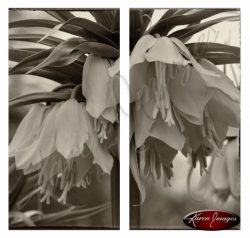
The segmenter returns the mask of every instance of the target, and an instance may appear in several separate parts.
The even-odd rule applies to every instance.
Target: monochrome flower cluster
[[[131,127],[131,150],[136,150],[142,164],[144,164],[144,175],[154,180],[160,179],[161,175],[164,177],[164,185],[169,185],[168,181],[173,175],[172,162],[178,151],[182,151],[183,154],[192,158],[194,167],[199,160],[201,176],[206,169],[207,165],[206,158],[212,151],[219,151],[223,144],[229,127],[239,128],[240,118],[240,92],[231,79],[211,62],[204,58],[196,60],[182,41],[174,37],[161,36],[157,33],[155,36],[146,34],[139,39],[132,50],[130,58],[130,79]],[[142,195],[142,201],[145,197],[145,190],[143,186],[138,167],[132,166],[137,183]],[[134,159],[136,160],[136,156],[135,152],[131,152]]]
[[[90,54],[87,58],[83,70],[82,84],[76,86],[72,89],[70,98],[65,101],[48,104],[40,103],[32,105],[29,111],[21,122],[9,147],[9,157],[15,156],[16,168],[24,171],[24,175],[39,170],[39,182],[43,196],[41,200],[50,203],[50,198],[56,185],[59,179],[62,192],[61,197],[57,200],[65,204],[68,192],[73,187],[81,187],[85,188],[90,184],[91,169],[94,164],[98,165],[104,173],[110,174],[113,163],[113,159],[107,147],[104,143],[109,137],[112,130],[112,124],[118,121],[118,115],[116,107],[119,102],[119,76],[110,77],[108,70],[114,62],[104,58]],[[79,102],[76,97],[77,93],[82,88],[82,95],[86,98],[86,102]]]

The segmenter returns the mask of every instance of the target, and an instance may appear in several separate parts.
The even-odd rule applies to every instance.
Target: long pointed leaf
[[[25,49],[9,49],[9,60],[11,61],[18,62],[32,55],[37,52],[37,51]],[[43,50],[42,48],[41,50]]]
[[[130,152],[130,166],[131,172],[137,185],[140,192],[141,199],[140,204],[133,204],[133,206],[138,206],[142,204],[145,200],[146,196],[146,189],[144,184],[143,183],[139,169],[136,153],[135,146],[131,145]]]
[[[96,42],[84,42],[75,49],[78,50],[79,50],[85,53],[89,53],[96,54],[103,57],[115,58],[119,57],[119,50],[111,46]]]
[[[41,34],[12,34],[14,35],[9,35],[9,40],[22,41],[32,42],[36,43],[44,36]],[[60,39],[52,36],[49,36],[41,42],[38,43],[49,46],[54,47],[60,44],[63,40]]]
[[[45,11],[50,15],[53,16],[53,17],[61,22],[64,22],[70,19],[75,17],[71,11],[67,10],[49,10]]]
[[[240,63],[240,56],[236,56],[232,54],[222,53],[206,53],[202,55],[202,57],[212,62],[213,64],[218,65],[231,64]]]
[[[81,27],[83,31],[82,30],[83,35],[81,35],[87,39],[87,40],[91,40],[93,38],[102,43],[106,43],[113,46],[117,47],[119,43],[119,32],[111,32],[110,30],[103,26],[97,23],[87,19],[76,17],[72,19],[71,19],[64,23],[62,27],[69,25],[71,25],[77,27]]]
[[[28,20],[24,20],[16,21],[9,23],[9,28],[28,27],[38,27],[49,28],[53,28],[61,23],[57,21],[48,20],[40,19],[30,19]],[[78,36],[82,37],[87,34],[81,27],[77,27],[72,25],[63,25],[60,29],[61,31]]]
[[[172,28],[179,25],[185,25],[194,23],[223,12],[228,11],[230,10],[228,9],[200,9],[202,10],[192,13],[194,14],[182,15],[178,15],[170,17],[166,19],[160,21],[156,24],[150,29],[149,29],[148,33],[153,35],[157,33],[159,33],[161,35],[167,35]],[[234,9],[230,9],[231,12]]]
[[[10,70],[10,74],[15,74],[18,70],[29,67],[29,66],[33,66],[40,63],[43,60],[50,55],[50,54],[53,50],[53,48],[49,49],[47,49],[37,53],[35,53],[27,57],[20,62],[14,67]]]
[[[109,29],[113,22],[115,14],[118,12],[119,12],[119,10],[113,11],[115,10],[92,10],[88,11],[90,12],[98,23],[104,26]]]
[[[53,68],[48,68],[44,69],[38,70],[30,74],[31,75],[32,75],[44,78],[63,84],[64,83],[72,83],[72,82],[77,84],[81,82],[81,76],[77,76],[77,75],[74,76],[67,74],[67,72],[59,70],[62,68],[57,69]],[[23,68],[25,69],[20,69],[12,75],[25,75],[26,73],[30,68]]]
[[[11,107],[20,106],[37,103],[40,102],[58,102],[67,100],[70,96],[70,93],[68,92],[60,93],[56,92],[43,92],[39,93],[36,93],[28,94],[24,96],[17,97],[10,100],[9,105]]]
[[[138,9],[133,9],[131,10],[130,11],[130,49],[132,50],[134,46],[140,37],[142,36],[143,32],[143,25],[142,10]]]
[[[147,9],[142,11],[143,23],[143,32],[146,30],[151,20],[154,10],[152,9]]]
[[[72,62],[78,58],[81,55],[76,52],[76,54],[73,54],[73,61],[71,60],[70,56],[74,49],[83,42],[83,40],[79,38],[73,38],[63,42],[54,49],[53,50],[44,60],[29,71],[28,73],[31,73],[35,71],[43,68],[47,66],[52,65],[59,62],[60,60],[61,64],[57,64],[57,66],[64,66]],[[62,59],[62,57],[65,57],[65,59]]]
[[[196,43],[192,43],[186,44],[186,46],[189,50],[192,55],[198,57],[202,58],[202,54],[207,53],[225,53],[232,54],[236,56],[240,56],[240,48],[238,47],[222,44],[218,43],[202,42],[198,42]]]
[[[215,19],[205,22],[193,25],[177,31],[169,35],[169,37],[175,37],[181,39],[194,35],[194,34],[199,32],[211,26],[222,22],[229,21],[237,21],[239,20],[239,16],[230,16],[228,17],[224,17]]]

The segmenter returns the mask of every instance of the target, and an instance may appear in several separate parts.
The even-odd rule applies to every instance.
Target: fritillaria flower
[[[81,171],[89,170],[89,164],[96,164],[101,168],[103,172],[110,174],[113,163],[113,159],[105,147],[100,144],[98,136],[94,128],[94,122],[86,110],[86,105],[82,102],[78,102],[74,97],[79,86],[72,90],[71,98],[64,102],[56,103],[55,105],[47,106],[38,104],[33,106],[21,123],[10,145],[10,156],[15,156],[16,164],[16,169],[21,169],[27,174],[40,169],[42,175],[49,173],[50,175],[46,176],[39,182],[42,187],[41,193],[44,193],[43,201],[49,202],[52,191],[55,184],[53,175],[57,175],[61,174],[61,185],[60,187],[63,191],[60,202],[66,203],[67,193],[71,187],[81,184],[84,186],[86,182],[83,178],[74,180],[75,176],[79,177],[78,173],[83,174]],[[86,150],[88,157],[86,158]],[[50,165],[48,166],[48,160]]]
[[[21,122],[9,146],[9,155],[10,157],[14,156],[24,148],[30,145],[34,140],[40,132],[41,128],[46,117],[51,108],[43,105],[44,104],[33,104],[30,109],[26,115]],[[16,162],[17,166],[19,166],[19,162],[17,159]]]
[[[215,101],[219,102],[216,109],[222,110],[225,99],[232,104],[235,103],[235,107],[239,107],[239,90],[235,88],[232,82],[228,77],[209,61],[203,59],[199,62],[196,61],[182,42],[175,38],[145,35],[136,44],[131,54],[130,61],[130,100],[133,106],[133,114],[136,148],[140,147],[148,136],[152,136],[162,140],[174,148],[179,149],[183,147],[184,142],[183,133],[186,129],[184,120],[193,125],[204,126],[204,113],[206,106],[211,104]],[[229,114],[236,116],[236,111],[229,109]]]
[[[67,201],[67,195],[69,191],[70,191],[72,187],[78,187],[86,188],[90,184],[91,178],[91,169],[93,166],[93,158],[90,152],[87,147],[84,152],[78,156],[70,159],[71,160],[67,160],[60,154],[55,152],[50,156],[43,161],[41,165],[41,169],[39,173],[39,178],[38,183],[41,189],[40,191],[42,195],[41,202],[45,202],[45,200],[48,205],[50,203],[50,199],[52,195],[56,185],[59,181],[59,186],[62,191],[61,195],[58,199],[58,201],[65,204]]]
[[[114,65],[113,60],[89,54],[84,65],[82,79],[82,92],[85,97],[87,102],[86,109],[91,116],[95,119],[95,129],[98,133],[98,137],[100,138],[100,142],[107,138],[107,128],[109,123],[113,123],[118,120],[117,111],[116,106],[119,101],[119,75],[110,73],[108,69]],[[120,63],[117,60],[115,64],[116,66]]]
[[[42,118],[40,125],[36,130],[30,130],[33,128],[28,128],[25,131],[23,127],[24,124],[31,125],[33,121],[36,121],[38,117],[37,117],[40,113],[35,114],[31,114],[33,117],[25,117],[21,123],[12,141],[21,141],[23,137],[30,138],[27,143],[23,144],[21,143],[19,148],[12,153],[11,149],[10,150],[10,156],[15,156],[16,166],[17,169],[26,169],[33,165],[37,164],[45,158],[47,157],[55,151],[55,118],[57,111],[62,104],[59,103],[51,107],[45,106],[47,107],[43,106],[39,109],[42,111],[48,107],[48,109],[46,109],[48,112],[46,116]],[[35,132],[35,136],[31,135]],[[31,113],[29,111],[28,115]],[[11,141],[10,148],[12,144]]]
[[[208,203],[212,206],[219,207],[223,206],[227,206],[227,203],[232,205],[232,200],[238,201],[240,196],[240,170],[239,147],[239,130],[236,128],[230,128],[227,134],[228,138],[224,143],[223,148],[219,151],[214,151],[212,155],[212,161],[210,165],[208,173],[202,177],[198,188]],[[231,134],[229,137],[229,133]]]
[[[131,150],[138,150],[133,152],[135,155],[139,151],[140,158],[145,160],[146,171],[144,168],[144,174],[148,175],[153,174],[158,179],[161,173],[159,168],[164,166],[169,171],[165,174],[168,179],[171,177],[171,164],[177,152],[181,150],[184,155],[191,155],[194,167],[199,160],[201,169],[201,175],[207,166],[206,157],[211,151],[220,149],[226,136],[227,131],[229,126],[238,127],[240,114],[240,94],[238,90],[230,79],[212,63],[205,59],[202,59],[197,62],[183,43],[176,38],[172,38],[148,35],[145,35],[139,39],[132,52],[130,58],[130,101],[131,105],[130,118],[130,128]],[[156,154],[151,148],[147,153],[147,141],[153,141],[152,138],[164,142],[167,151]],[[135,162],[129,162],[132,166],[131,169],[144,201],[145,195],[145,190],[142,184],[138,167]],[[159,161],[156,163],[156,155]],[[160,144],[159,141],[154,144]],[[150,144],[152,148],[152,142]]]
[[[196,163],[199,160],[201,169],[201,175],[207,166],[206,162],[206,158],[211,152],[220,150],[230,127],[239,128],[240,122],[240,103],[239,99],[240,95],[239,90],[234,86],[232,81],[222,72],[217,67],[207,60],[203,59],[198,62],[205,68],[214,71],[220,76],[216,78],[210,77],[208,81],[211,87],[209,89],[212,94],[203,111],[203,125],[197,125],[187,118],[182,117],[182,121],[185,129],[184,132],[186,142],[183,150],[184,154],[191,154],[194,167]],[[220,87],[223,85],[223,93]]]

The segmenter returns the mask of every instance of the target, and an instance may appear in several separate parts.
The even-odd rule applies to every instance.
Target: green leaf
[[[181,39],[194,35],[194,34],[199,32],[215,24],[216,24],[227,21],[237,21],[239,20],[239,16],[229,16],[227,17],[223,17],[215,19],[205,22],[196,24],[177,31],[169,35],[169,37],[175,37],[179,39]]]
[[[80,53],[76,52],[78,53],[73,52],[72,57],[72,58],[67,56],[63,57],[62,57],[55,63],[50,66],[45,67],[43,70],[37,70],[34,72],[30,72],[30,74],[39,76],[43,77],[62,83],[66,83],[70,82],[79,83],[81,80],[81,75],[83,64],[82,64],[85,60],[85,58],[81,56],[79,60],[82,60],[71,64],[73,57],[77,58]],[[49,49],[36,53],[32,54],[34,55],[29,56],[21,61],[14,67],[10,70],[10,74],[12,75],[17,74],[26,74],[28,71],[33,69],[33,66],[36,66],[42,62],[45,58],[49,56],[53,49]],[[57,67],[68,64],[70,65],[58,68],[54,68]]]
[[[64,22],[70,19],[76,17],[68,10],[46,10],[48,11],[44,11],[46,12],[50,15],[54,17],[55,19],[61,21],[59,22]]]
[[[74,51],[78,45],[79,46],[83,41],[82,39],[78,38],[72,38],[70,39],[65,41],[58,45],[56,48],[52,49],[53,50],[44,60],[29,71],[28,73],[31,73],[35,71],[43,68],[47,66],[52,65],[56,63],[56,66],[64,66],[69,64],[73,62],[80,57],[81,53],[82,52],[74,52]]]
[[[12,34],[14,35],[9,35],[9,40],[22,41],[32,42],[36,43],[44,36],[41,34]],[[52,47],[55,47],[64,41],[60,39],[52,36],[49,36],[41,42],[38,43],[45,45]]]
[[[191,11],[193,9],[183,9],[175,8],[171,8],[169,9],[168,9],[165,13],[160,19],[159,21],[162,20],[172,17],[172,16],[183,15]]]
[[[142,10],[135,9],[131,9],[133,10],[130,10],[130,49],[132,50],[134,46],[140,37],[142,36],[143,32],[143,25]]]
[[[53,48],[49,49],[46,49],[42,51],[35,53],[25,58],[21,61],[15,66],[11,69],[9,73],[12,74],[17,74],[15,73],[22,69],[27,68],[27,67],[36,65],[43,61],[46,57],[48,57],[53,50]]]
[[[114,22],[114,16],[118,14],[119,16],[119,10],[90,10],[91,15],[94,17],[97,22],[107,28],[110,28]]]
[[[103,26],[97,23],[87,19],[76,17],[74,18],[69,20],[63,24],[63,26],[72,25],[76,27],[81,27],[82,29],[82,36],[84,37],[88,40],[96,39],[99,42],[104,43],[117,47],[118,43],[117,40],[119,40],[119,32],[111,32],[110,30]]]
[[[202,58],[205,58],[217,65],[224,64],[240,63],[240,48],[238,47],[222,44],[217,43],[201,42],[196,42],[198,43],[194,43],[186,44],[186,46],[189,50],[192,55],[198,60]]]
[[[78,208],[73,209],[70,213],[67,214],[67,216],[62,216],[60,220],[58,219],[54,220],[56,224],[67,223],[65,222],[70,222],[87,218],[105,210],[109,208],[110,207],[110,203],[105,203],[103,204],[88,208]]]
[[[73,207],[73,206],[67,209],[61,211],[48,214],[44,214],[40,216],[33,219],[33,222],[38,226],[42,226],[50,224],[56,225],[60,225],[71,222],[88,218],[109,208],[110,207],[110,203],[106,203],[99,205],[88,208],[82,207],[84,206]]]
[[[85,42],[77,46],[76,50],[78,50],[82,52],[83,53],[89,53],[98,55],[104,57],[114,58],[118,58],[119,56],[119,50],[111,46],[104,44],[96,42]]]
[[[203,42],[196,42],[198,43],[193,43],[185,44],[186,46],[189,50],[192,55],[198,57],[202,58],[203,57],[202,54],[207,53],[225,53],[232,54],[236,56],[240,56],[240,48],[235,46],[232,46],[224,44],[217,43]]]
[[[57,21],[56,21],[40,19],[30,19],[26,20],[14,21],[10,23],[9,24],[9,28],[28,27],[38,27],[49,28],[53,28],[61,23]],[[61,27],[60,30],[64,32],[78,36],[83,37],[83,35],[87,35],[86,34],[81,27],[77,27],[72,25],[66,24]]]
[[[44,49],[37,49],[33,48],[35,49],[9,49],[9,60],[12,61],[17,62],[21,61],[26,58],[34,54],[35,53],[40,51]]]
[[[61,70],[61,68],[58,68],[56,69],[52,67],[49,67],[45,69],[38,70],[30,74],[31,75],[32,75],[44,78],[63,84],[64,83],[73,83],[71,82],[78,84],[81,82],[81,76],[76,75],[74,76],[73,76],[64,70]],[[31,67],[27,68],[22,68],[18,70],[13,74],[11,75],[27,75],[26,73]],[[40,80],[39,77],[38,80]]]
[[[10,189],[9,192],[9,208],[11,209],[14,205],[20,194],[25,184],[25,176],[22,174],[20,174],[16,182],[13,186],[8,189]]]
[[[36,103],[41,102],[58,102],[67,100],[70,96],[70,93],[68,92],[61,93],[57,92],[40,92],[36,93],[29,94],[11,99],[9,103],[9,105],[10,107],[27,105]]]
[[[9,215],[9,219],[11,219],[15,218],[22,221],[24,224],[24,226],[30,227],[34,227],[35,225],[31,219],[24,215],[24,213],[16,211],[11,211]]]
[[[67,218],[62,219],[59,223],[57,220],[58,223],[56,224],[69,223],[77,220],[81,220],[89,218],[92,216],[93,216],[108,209],[109,207],[110,206],[106,206],[101,208],[95,210],[95,211],[87,213],[88,214],[78,215],[78,214],[71,218],[70,218],[65,219]]]
[[[144,33],[150,23],[151,21],[152,16],[154,11],[154,9],[147,9],[142,11],[143,25],[143,31]]]
[[[163,15],[160,19],[161,20],[167,19],[168,18],[174,15],[178,10],[179,9],[173,8],[172,9],[168,9]]]
[[[210,53],[203,53],[201,57],[206,59],[212,62],[213,64],[218,65],[231,64],[240,63],[240,56],[234,55],[235,54],[221,53],[212,53],[208,52]]]
[[[149,29],[148,33],[153,35],[157,33],[163,36],[168,34],[170,30],[176,26],[181,25],[185,25],[194,23],[223,12],[229,11],[229,9],[202,9],[199,11],[195,12],[192,14],[182,15],[178,15],[170,17],[166,19],[164,19],[155,24],[151,29]],[[234,9],[230,9],[231,12]]]
[[[137,185],[140,192],[141,197],[140,204],[131,204],[134,206],[139,206],[145,201],[146,195],[146,189],[144,184],[143,183],[139,169],[135,147],[132,143],[131,145],[130,152],[130,166],[131,172]]]
[[[57,32],[59,31],[59,30],[63,25],[63,23],[59,24],[54,27],[47,32],[37,43],[39,43],[46,39],[47,37],[51,36]]]

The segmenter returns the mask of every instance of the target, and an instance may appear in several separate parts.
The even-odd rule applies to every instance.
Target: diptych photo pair
[[[120,203],[120,170],[120,149],[124,146],[120,141],[122,124],[121,115],[124,111],[120,103],[124,81],[128,82],[129,104],[129,158],[129,208],[129,229],[134,230],[240,230],[240,224],[240,75],[240,9],[210,8],[130,8],[129,13],[129,53],[129,79],[125,79],[120,72],[120,34],[124,30],[120,25],[120,9],[9,9],[9,230],[42,230],[47,229],[120,230],[120,210],[125,204]]]

